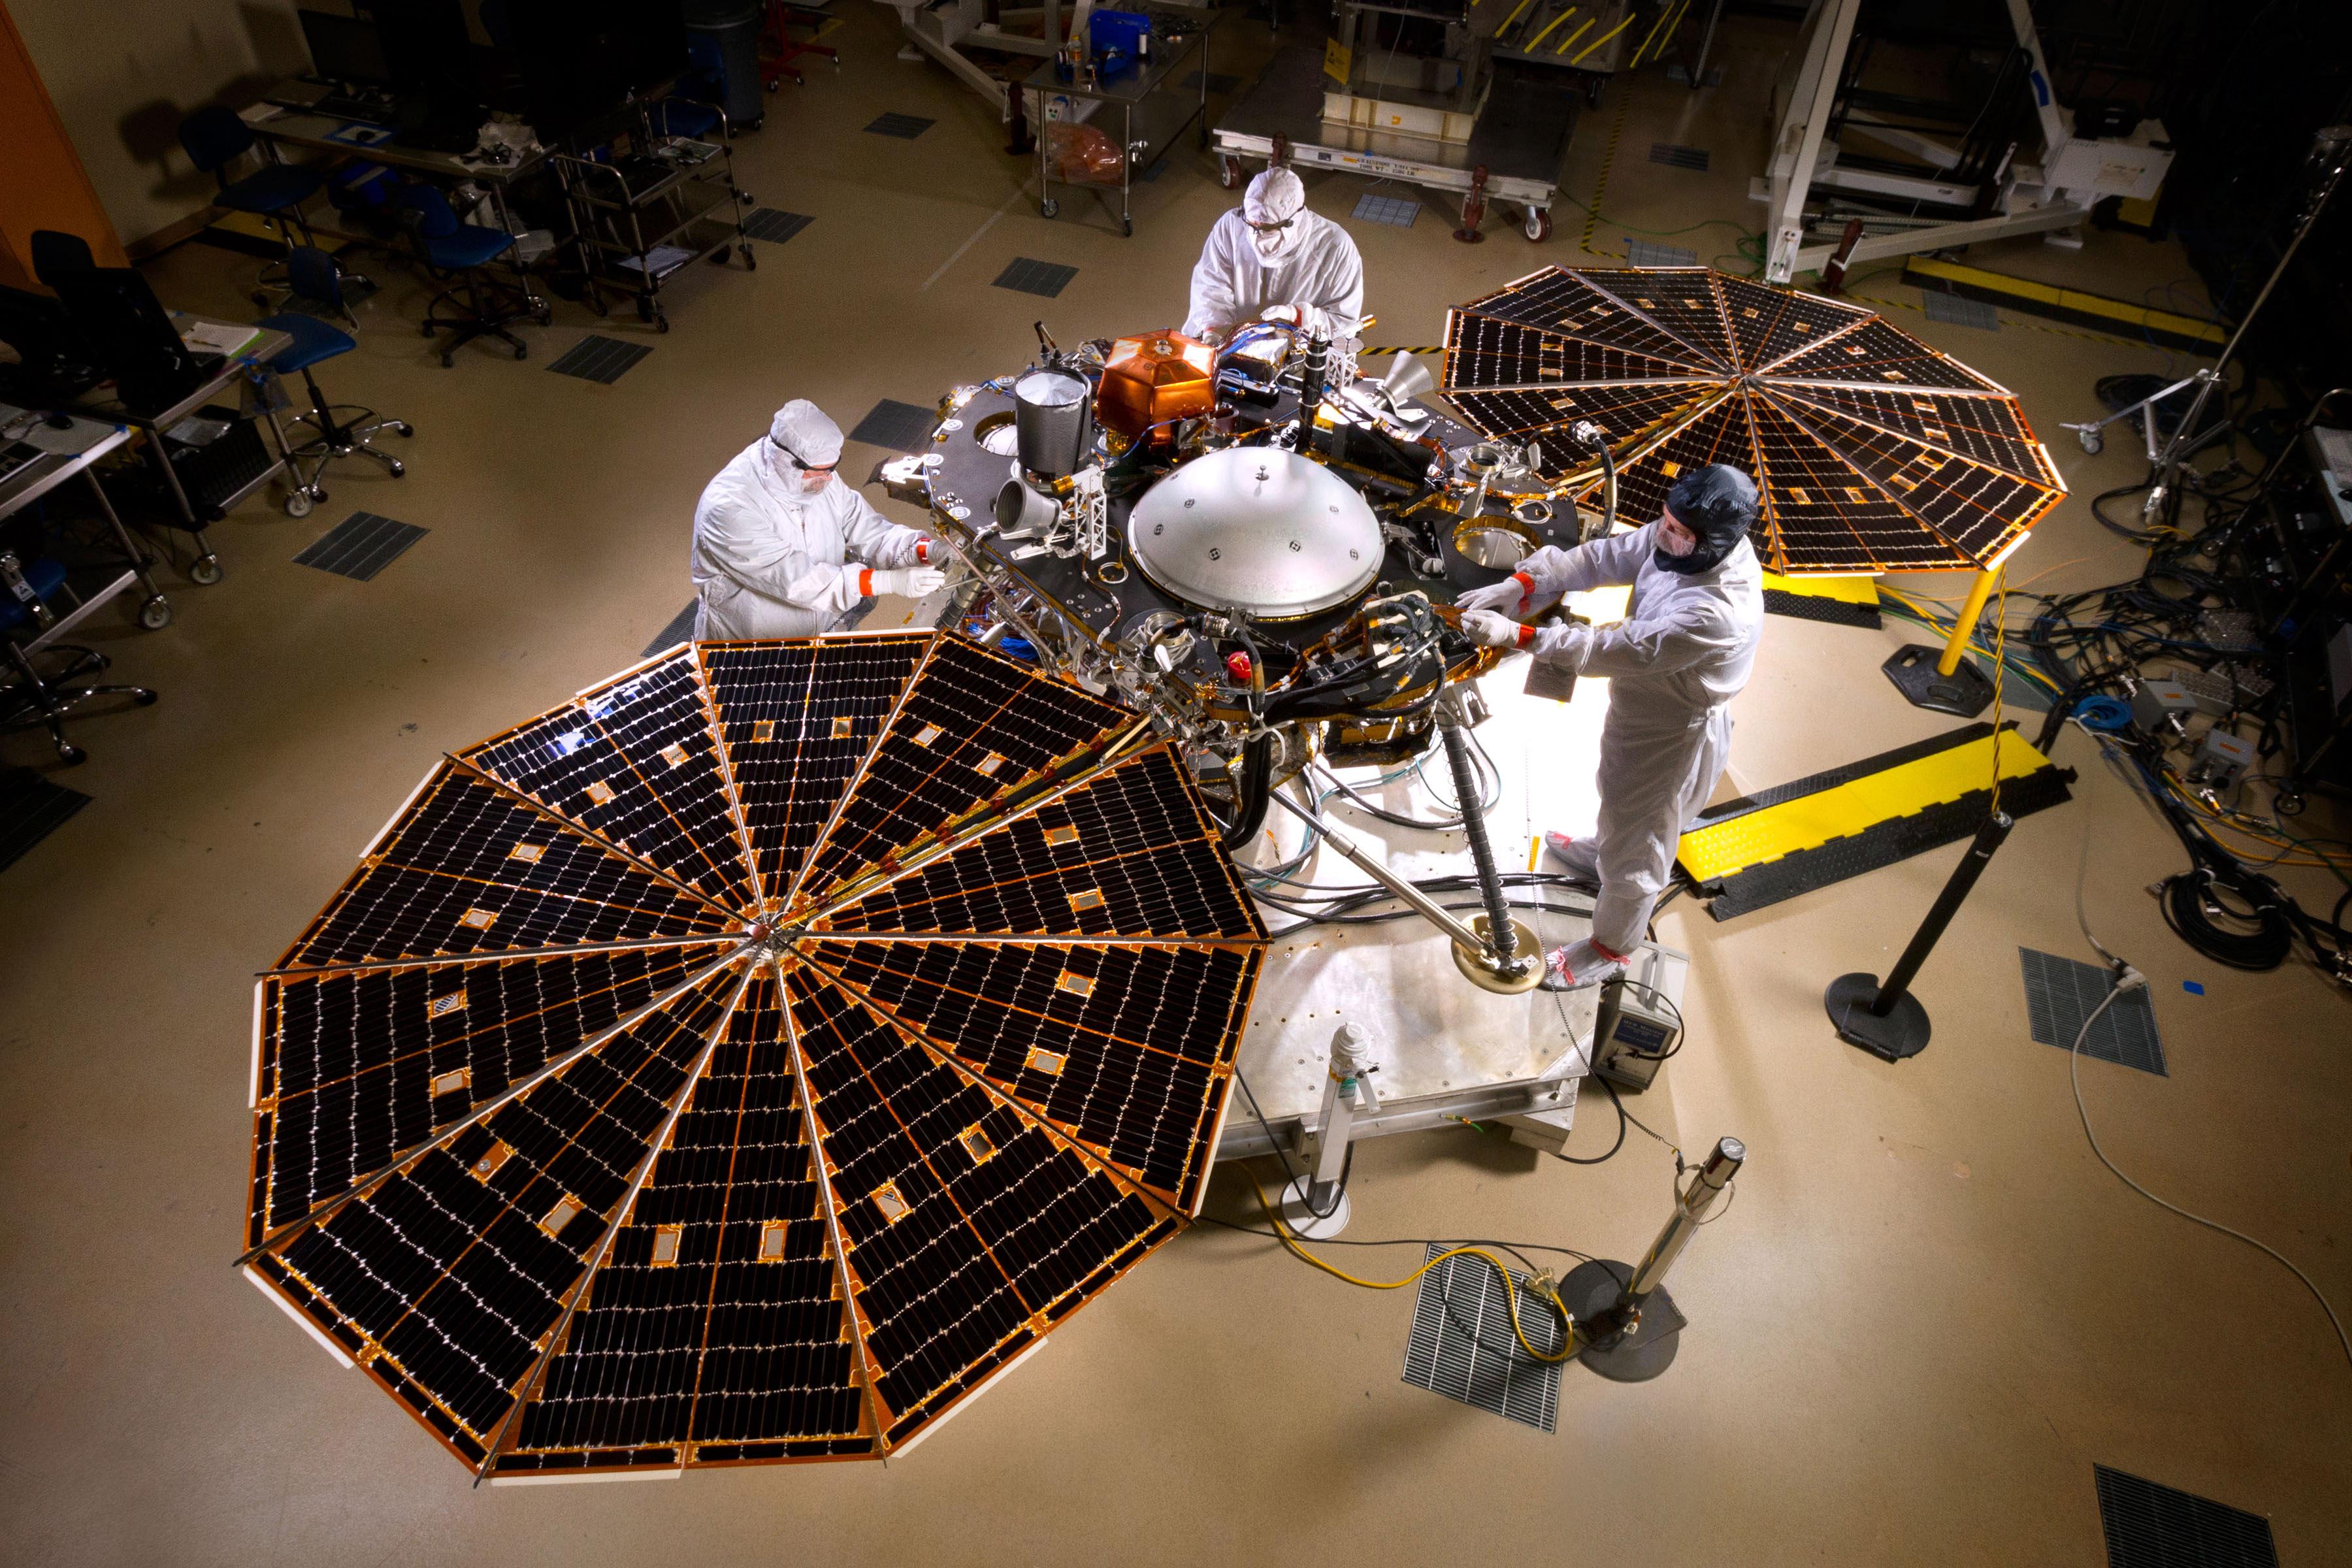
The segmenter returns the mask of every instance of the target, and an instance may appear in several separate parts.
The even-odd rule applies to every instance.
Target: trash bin
[[[681,9],[688,32],[689,58],[697,71],[711,79],[719,94],[717,101],[738,130],[757,127],[764,114],[764,98],[759,52],[765,5],[759,0],[688,0]]]

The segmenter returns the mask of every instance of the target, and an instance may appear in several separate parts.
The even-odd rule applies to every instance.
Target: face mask
[[[1718,547],[1701,538],[1689,552],[1682,555],[1672,555],[1662,547],[1654,551],[1654,562],[1661,570],[1680,574],[1694,575],[1703,573],[1720,563],[1728,552],[1728,547]]]
[[[1254,246],[1262,259],[1269,262],[1279,259],[1291,249],[1297,230],[1295,219],[1284,227],[1269,229],[1251,228],[1251,237]]]
[[[1654,551],[1654,562],[1659,569],[1678,574],[1694,575],[1706,572],[1720,563],[1738,545],[1739,535],[1737,531],[1726,531],[1726,536],[1719,541],[1707,531],[1682,526],[1694,540],[1691,548],[1683,554],[1674,554],[1664,545],[1664,531],[1662,521],[1659,535],[1661,542]]]

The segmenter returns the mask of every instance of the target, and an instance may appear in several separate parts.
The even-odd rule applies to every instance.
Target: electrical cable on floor
[[[2170,1213],[2238,1240],[2263,1252],[2293,1272],[2320,1304],[2338,1339],[2348,1364],[2352,1366],[2352,1342],[2336,1310],[2310,1277],[2291,1260],[2258,1239],[2161,1198],[2122,1171],[2104,1151],[2089,1121],[2080,1082],[2079,1068],[2083,1048],[2095,1024],[2123,994],[2146,988],[2146,977],[2127,962],[2112,953],[2093,933],[2085,913],[2084,895],[2092,824],[2086,819],[2075,894],[2078,920],[2087,942],[2109,962],[2113,980],[2106,994],[2085,1018],[2069,1049],[2070,1083],[2081,1126],[2095,1155],[2108,1171],[2134,1191]]]
[[[1477,1246],[1459,1246],[1441,1252],[1399,1280],[1371,1280],[1353,1274],[1306,1250],[1301,1240],[1284,1221],[1253,1175],[1249,1181],[1262,1210],[1276,1227],[1286,1248],[1318,1269],[1361,1289],[1395,1290],[1413,1284],[1441,1263],[1461,1255],[1479,1258],[1493,1267],[1503,1279],[1507,1304],[1516,1336],[1528,1355],[1543,1363],[1564,1362],[1577,1354],[1574,1323],[1547,1274],[1541,1275],[1531,1288],[1559,1315],[1563,1334],[1563,1348],[1556,1353],[1540,1351],[1528,1340],[1519,1316],[1517,1301],[1519,1289],[1509,1268],[1495,1253]]]
[[[2135,1192],[2174,1215],[2238,1240],[2269,1256],[2296,1276],[2321,1306],[2338,1339],[2348,1365],[2352,1365],[2352,1342],[2336,1310],[2311,1278],[2284,1255],[2252,1237],[2174,1204],[2155,1194],[2122,1171],[2102,1148],[2089,1121],[2078,1076],[2082,1047],[2096,1020],[2121,994],[2146,987],[2145,976],[2126,964],[2105,996],[2087,1016],[2070,1050],[2070,1080],[2080,1122],[2095,1155],[2107,1170]]]

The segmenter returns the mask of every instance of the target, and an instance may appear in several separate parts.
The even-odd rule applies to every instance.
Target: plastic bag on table
[[[1117,186],[1120,184],[1123,161],[1119,148],[1107,134],[1090,124],[1057,121],[1046,124],[1046,160],[1053,179],[1057,183]]]

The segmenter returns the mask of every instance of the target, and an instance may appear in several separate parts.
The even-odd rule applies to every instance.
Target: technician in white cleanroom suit
[[[1363,279],[1360,257],[1351,237],[1339,225],[1306,208],[1303,184],[1294,171],[1277,166],[1260,174],[1247,185],[1242,208],[1224,214],[1213,227],[1192,276],[1189,311],[1182,333],[1213,343],[1223,342],[1236,328],[1261,319],[1284,321],[1343,342],[1356,338],[1362,321]]]
[[[845,439],[839,426],[812,403],[795,398],[776,414],[770,432],[739,453],[704,489],[696,514],[689,569],[699,598],[693,637],[698,640],[804,637],[828,629],[869,595],[892,594],[918,599],[944,583],[938,543],[882,516],[850,486],[834,482]]]
[[[1666,884],[1683,827],[1706,803],[1727,760],[1732,724],[1727,706],[1749,679],[1764,616],[1760,566],[1747,536],[1759,505],[1755,483],[1739,469],[1717,464],[1682,476],[1669,492],[1660,519],[1648,526],[1567,550],[1546,548],[1530,556],[1512,579],[1461,596],[1463,632],[1486,646],[1529,647],[1535,656],[1612,682],[1597,770],[1601,800],[1596,835],[1587,840],[1548,835],[1554,854],[1599,885],[1591,936],[1551,952],[1550,968],[1570,988],[1596,984],[1622,972]],[[1630,582],[1633,589],[1624,618],[1618,625],[1536,627],[1516,623],[1571,593]]]

